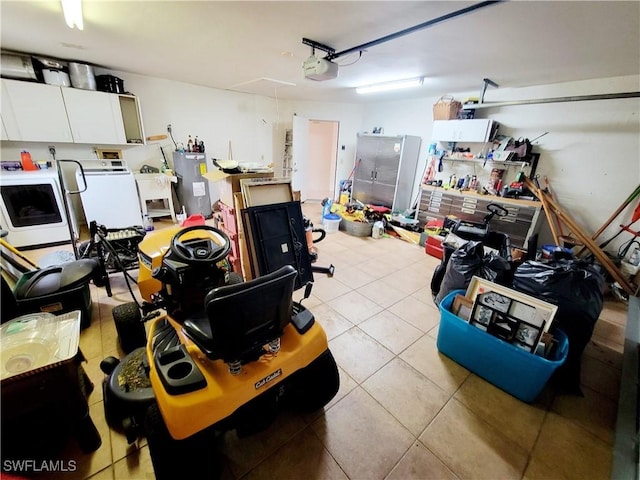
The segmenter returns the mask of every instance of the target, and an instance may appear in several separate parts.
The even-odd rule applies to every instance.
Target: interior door
[[[300,192],[300,200],[304,202],[307,198],[307,167],[309,147],[308,142],[309,120],[298,115],[293,115],[293,123],[292,164],[292,190]]]
[[[308,154],[306,191],[308,199],[317,200],[321,200],[325,198],[334,198],[336,187],[336,171],[337,155],[338,133],[339,123],[336,121],[314,120],[309,120]]]

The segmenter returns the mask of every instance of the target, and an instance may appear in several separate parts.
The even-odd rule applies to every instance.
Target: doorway
[[[325,198],[334,199],[336,192],[336,177],[339,121],[307,120],[295,115],[294,120],[294,129],[293,136],[294,152],[293,156],[294,168],[293,177],[295,181],[294,189],[301,191],[301,200],[321,200]]]

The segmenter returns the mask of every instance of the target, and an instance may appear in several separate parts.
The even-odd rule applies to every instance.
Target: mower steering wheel
[[[486,208],[491,214],[496,215],[499,217],[507,216],[508,212],[505,208],[500,205],[493,203],[489,203]]]
[[[231,247],[230,239],[227,234],[216,228],[206,225],[197,225],[188,227],[177,232],[172,238],[170,244],[170,250],[177,260],[189,264],[193,264],[216,263],[225,258],[229,252]],[[192,245],[191,245],[180,240],[187,233],[200,230],[210,232],[206,234],[208,238],[200,239]],[[216,242],[211,238],[211,232],[217,240]]]

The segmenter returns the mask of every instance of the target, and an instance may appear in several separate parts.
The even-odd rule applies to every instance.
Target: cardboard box
[[[234,174],[227,174],[218,169],[203,174],[204,177],[215,183],[211,195],[212,202],[215,202],[216,196],[216,187],[218,190],[217,198],[226,205],[233,208],[234,204],[234,193],[241,193],[240,180],[242,179],[253,178],[272,178],[275,174],[272,172],[254,173]]]

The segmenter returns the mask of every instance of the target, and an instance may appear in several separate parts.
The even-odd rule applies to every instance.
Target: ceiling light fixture
[[[62,7],[66,23],[71,28],[77,27],[79,30],[83,30],[82,0],[61,0]]]
[[[363,94],[402,89],[420,86],[423,84],[423,77],[414,78],[401,80],[376,84],[359,87],[356,88],[356,92],[359,94]]]

